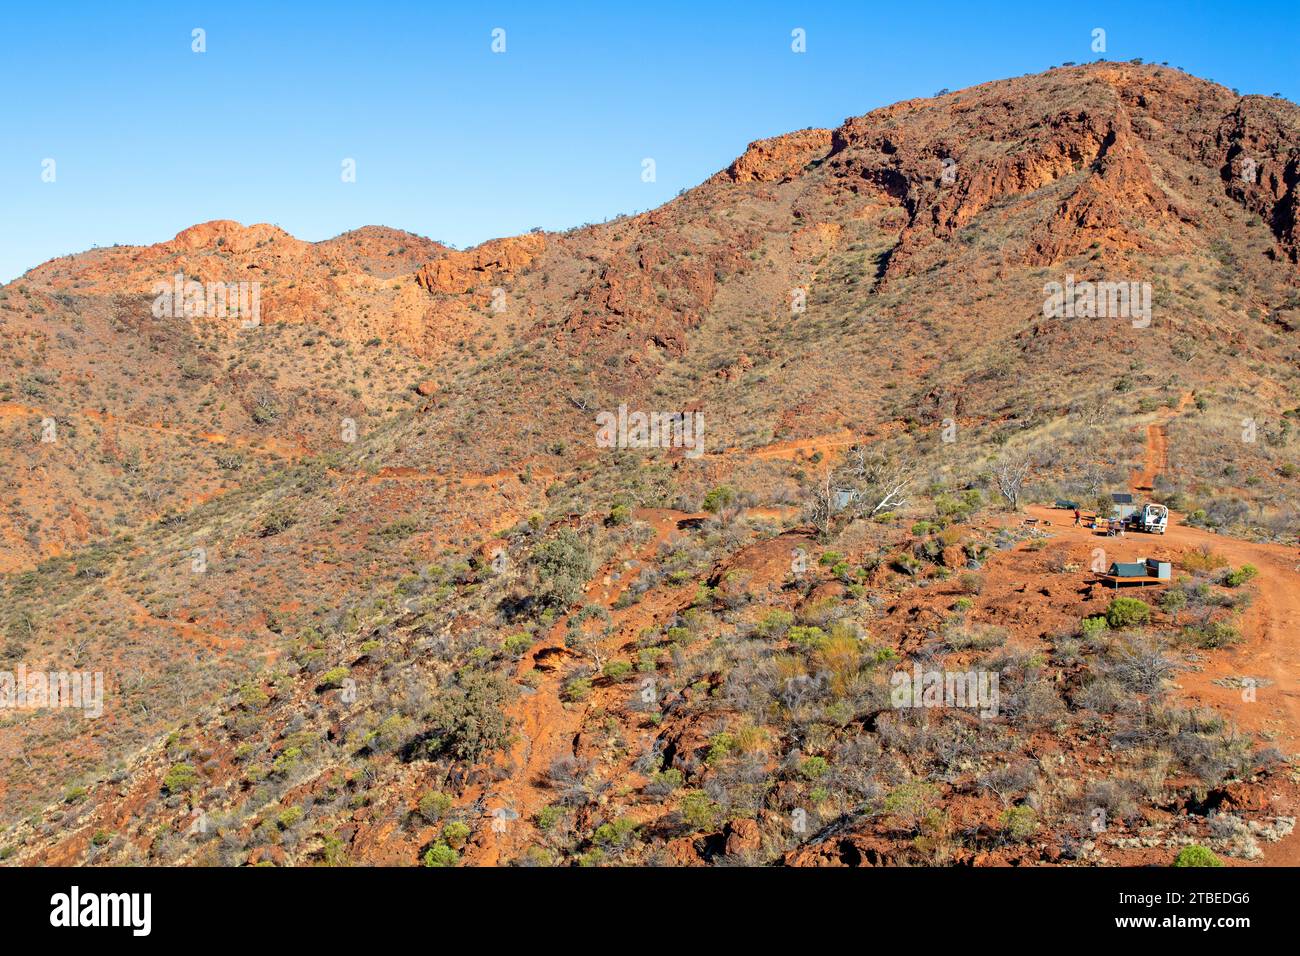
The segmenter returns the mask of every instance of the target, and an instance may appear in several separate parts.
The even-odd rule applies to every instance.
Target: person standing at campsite
[[[1074,525],[1078,527],[1081,523],[1081,512],[1077,507],[1073,509],[1074,519]]]

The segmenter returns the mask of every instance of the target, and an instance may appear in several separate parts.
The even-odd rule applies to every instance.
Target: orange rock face
[[[832,133],[829,129],[808,129],[784,135],[752,142],[741,156],[726,170],[716,175],[713,180],[745,183],[756,182],[778,182],[790,179],[799,174],[808,163],[825,155],[831,147]]]
[[[425,265],[416,276],[416,281],[428,291],[449,294],[460,294],[468,291],[481,283],[497,279],[507,279],[529,266],[546,249],[546,239],[541,233],[529,233],[522,236],[491,240],[468,250],[450,253]]]

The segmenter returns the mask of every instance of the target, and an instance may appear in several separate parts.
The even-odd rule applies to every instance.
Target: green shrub
[[[615,660],[607,662],[602,671],[605,677],[613,681],[620,681],[627,677],[632,671],[633,666],[630,662],[622,660]]]
[[[513,691],[505,677],[499,673],[477,670],[467,670],[459,673],[455,683],[441,689],[429,711],[429,719],[433,728],[430,741],[431,754],[445,755],[474,764],[501,747],[509,735],[510,723],[504,712]]]
[[[167,793],[172,794],[178,793],[197,785],[200,781],[200,777],[197,771],[192,765],[185,763],[177,763],[170,768],[164,777],[163,786]]]
[[[1105,617],[1106,622],[1111,628],[1118,629],[1137,626],[1145,623],[1150,619],[1151,607],[1144,602],[1134,598],[1118,597],[1113,599],[1106,612]]]
[[[726,485],[720,485],[710,490],[703,499],[702,509],[711,513],[716,513],[724,508],[733,504],[737,496],[735,489]]]
[[[1258,570],[1254,565],[1248,564],[1244,564],[1241,568],[1226,575],[1223,582],[1229,587],[1236,588],[1241,586],[1252,579],[1258,574]]]
[[[669,768],[665,770],[658,771],[651,775],[647,786],[661,792],[668,793],[680,789],[684,782],[684,776],[681,770],[674,768]]]
[[[1162,609],[1171,614],[1176,624],[1179,611],[1187,604],[1187,593],[1181,589],[1172,589],[1165,592],[1160,599],[1160,605]]]
[[[705,762],[710,765],[715,765],[730,755],[735,746],[735,737],[729,732],[720,732],[710,737],[710,749],[705,758]]]
[[[447,794],[435,791],[431,791],[422,796],[417,805],[417,811],[427,822],[432,823],[436,822],[447,813],[453,804],[452,798]]]
[[[922,563],[910,554],[905,554],[896,558],[892,563],[895,570],[901,573],[914,576],[920,572],[923,568]]]
[[[814,649],[824,644],[827,639],[827,635],[820,627],[812,626],[794,626],[788,630],[787,637],[791,642],[807,648]]]
[[[772,609],[761,619],[756,628],[756,632],[760,637],[769,638],[779,638],[786,633],[794,621],[793,613],[780,609]]]
[[[819,756],[811,756],[802,761],[799,770],[802,776],[809,780],[816,780],[826,775],[830,769],[829,763],[823,758]]]
[[[270,698],[257,683],[247,683],[240,688],[239,697],[241,705],[248,709],[259,709],[267,704]]]
[[[1197,845],[1191,845],[1180,850],[1173,863],[1173,867],[1224,867],[1223,863],[1216,854],[1204,847]]]
[[[290,746],[281,751],[274,760],[272,764],[272,773],[284,775],[300,763],[303,757],[303,752],[300,747]]]
[[[688,627],[678,626],[668,627],[666,634],[667,639],[673,643],[685,646],[690,643],[692,636],[691,632]]]
[[[522,632],[505,637],[502,646],[505,653],[515,659],[521,658],[532,644],[532,636],[526,632]]]
[[[548,831],[554,827],[564,815],[564,811],[562,807],[557,805],[548,805],[538,812],[535,819],[538,829],[544,832]]]
[[[593,835],[593,841],[598,844],[609,847],[620,847],[625,845],[635,837],[637,826],[633,821],[625,817],[620,817],[611,822],[604,823],[597,828]]]
[[[381,537],[388,541],[396,541],[401,540],[415,533],[419,528],[419,524],[416,519],[408,517],[400,519],[380,528],[377,533]]]
[[[1109,627],[1106,617],[1098,615],[1085,618],[1081,621],[1080,630],[1081,635],[1086,639],[1096,638],[1109,629]]]
[[[282,507],[273,510],[267,514],[263,520],[259,533],[260,537],[268,537],[278,535],[296,523],[297,519],[294,513],[289,509]]]
[[[301,820],[304,816],[304,812],[300,806],[291,806],[281,811],[276,818],[276,822],[280,829],[288,829]]]
[[[562,688],[561,696],[566,702],[575,703],[583,701],[590,695],[592,688],[592,679],[585,677],[570,679]]]
[[[463,847],[471,834],[471,828],[462,821],[452,821],[447,823],[443,829],[443,841],[449,846],[457,850]]]
[[[367,734],[366,742],[374,752],[392,752],[403,746],[416,733],[417,725],[413,720],[400,713],[395,713],[389,715]]]
[[[1038,828],[1037,814],[1032,807],[1022,805],[1008,808],[1002,812],[999,818],[999,825],[1009,838],[1017,842],[1022,842],[1028,839]]]
[[[459,854],[444,842],[439,841],[427,850],[423,858],[423,866],[428,867],[455,867],[459,861]]]
[[[916,778],[902,783],[887,795],[884,802],[884,809],[887,814],[895,815],[903,819],[913,826],[918,826],[934,808],[939,798],[940,792],[937,785]]]
[[[1204,649],[1217,649],[1237,642],[1240,638],[1238,631],[1230,624],[1224,621],[1210,621],[1201,626],[1185,628],[1184,635],[1196,645]]]
[[[350,672],[347,667],[342,666],[331,669],[323,674],[317,689],[319,690],[334,689],[340,688],[345,680],[349,677]]]
[[[555,537],[538,546],[531,556],[544,590],[542,596],[548,603],[556,605],[570,605],[579,598],[592,572],[590,550],[580,535],[568,528],[562,528]]]
[[[708,831],[716,829],[722,821],[722,811],[720,806],[708,797],[707,793],[701,790],[692,790],[683,795],[680,806],[681,813],[684,820],[691,828],[701,831]]]

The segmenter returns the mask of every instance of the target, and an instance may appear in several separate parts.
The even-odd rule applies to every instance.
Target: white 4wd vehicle
[[[1139,530],[1146,532],[1158,534],[1165,534],[1168,522],[1168,508],[1163,505],[1152,503],[1145,503],[1136,516],[1136,523]]]

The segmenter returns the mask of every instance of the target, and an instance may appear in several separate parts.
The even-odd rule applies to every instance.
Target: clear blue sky
[[[872,3],[739,3],[481,4],[476,2],[120,3],[8,3],[0,32],[0,282],[49,258],[103,244],[160,242],[193,223],[215,218],[273,222],[304,239],[319,240],[365,224],[390,225],[461,246],[534,227],[561,228],[655,206],[728,164],[753,139],[810,126],[829,126],[893,101],[1098,57],[1090,48],[1093,27],[1107,30],[1106,58],[1163,61],[1246,92],[1299,97],[1300,2],[1206,3]],[[340,182],[341,162],[349,156],[357,162],[357,182]],[[791,29],[807,32],[807,53],[791,53]],[[207,53],[191,52],[191,30],[206,29]],[[506,29],[506,53],[491,53],[491,30]],[[656,159],[657,182],[641,181],[644,157]],[[45,158],[56,160],[54,184],[40,181]]]

